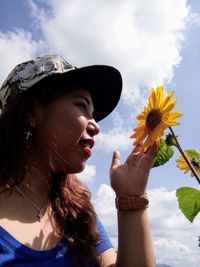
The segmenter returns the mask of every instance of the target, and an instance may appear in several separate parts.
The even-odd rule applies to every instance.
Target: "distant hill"
[[[158,267],[172,267],[172,266],[165,264],[161,263],[159,263],[155,266]]]

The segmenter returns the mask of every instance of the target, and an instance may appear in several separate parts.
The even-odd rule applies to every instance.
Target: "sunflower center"
[[[148,114],[146,120],[146,126],[148,130],[153,131],[156,127],[157,126],[158,126],[161,121],[162,115],[160,111],[161,110],[156,109],[152,109]]]
[[[200,167],[200,158],[197,158],[195,157],[191,159],[192,166],[193,165],[196,167]]]

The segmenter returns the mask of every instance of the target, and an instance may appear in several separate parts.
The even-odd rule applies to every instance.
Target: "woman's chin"
[[[75,173],[79,173],[83,171],[85,169],[86,165],[85,161],[84,163],[82,163],[79,167],[78,165],[77,169]]]
[[[64,172],[70,174],[74,174],[82,172],[85,168],[86,166],[86,162],[82,162],[80,165],[72,166],[66,166]]]

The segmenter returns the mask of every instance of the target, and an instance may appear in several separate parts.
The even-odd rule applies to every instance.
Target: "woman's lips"
[[[92,155],[92,150],[88,147],[84,147],[83,150],[89,157]]]
[[[90,157],[92,154],[92,149],[95,143],[93,139],[82,139],[80,142],[81,147],[84,152]]]

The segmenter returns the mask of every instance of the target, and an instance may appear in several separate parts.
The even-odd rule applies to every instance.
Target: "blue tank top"
[[[49,250],[42,251],[34,250],[24,245],[18,241],[2,227],[0,225],[0,267],[73,267],[70,259],[66,242],[62,241],[55,247]],[[108,249],[112,247],[112,245],[109,239],[103,226],[99,220],[97,220],[97,228],[100,234],[100,239],[97,244],[96,247],[99,253],[101,253]],[[96,267],[99,265],[94,264],[87,267]]]

